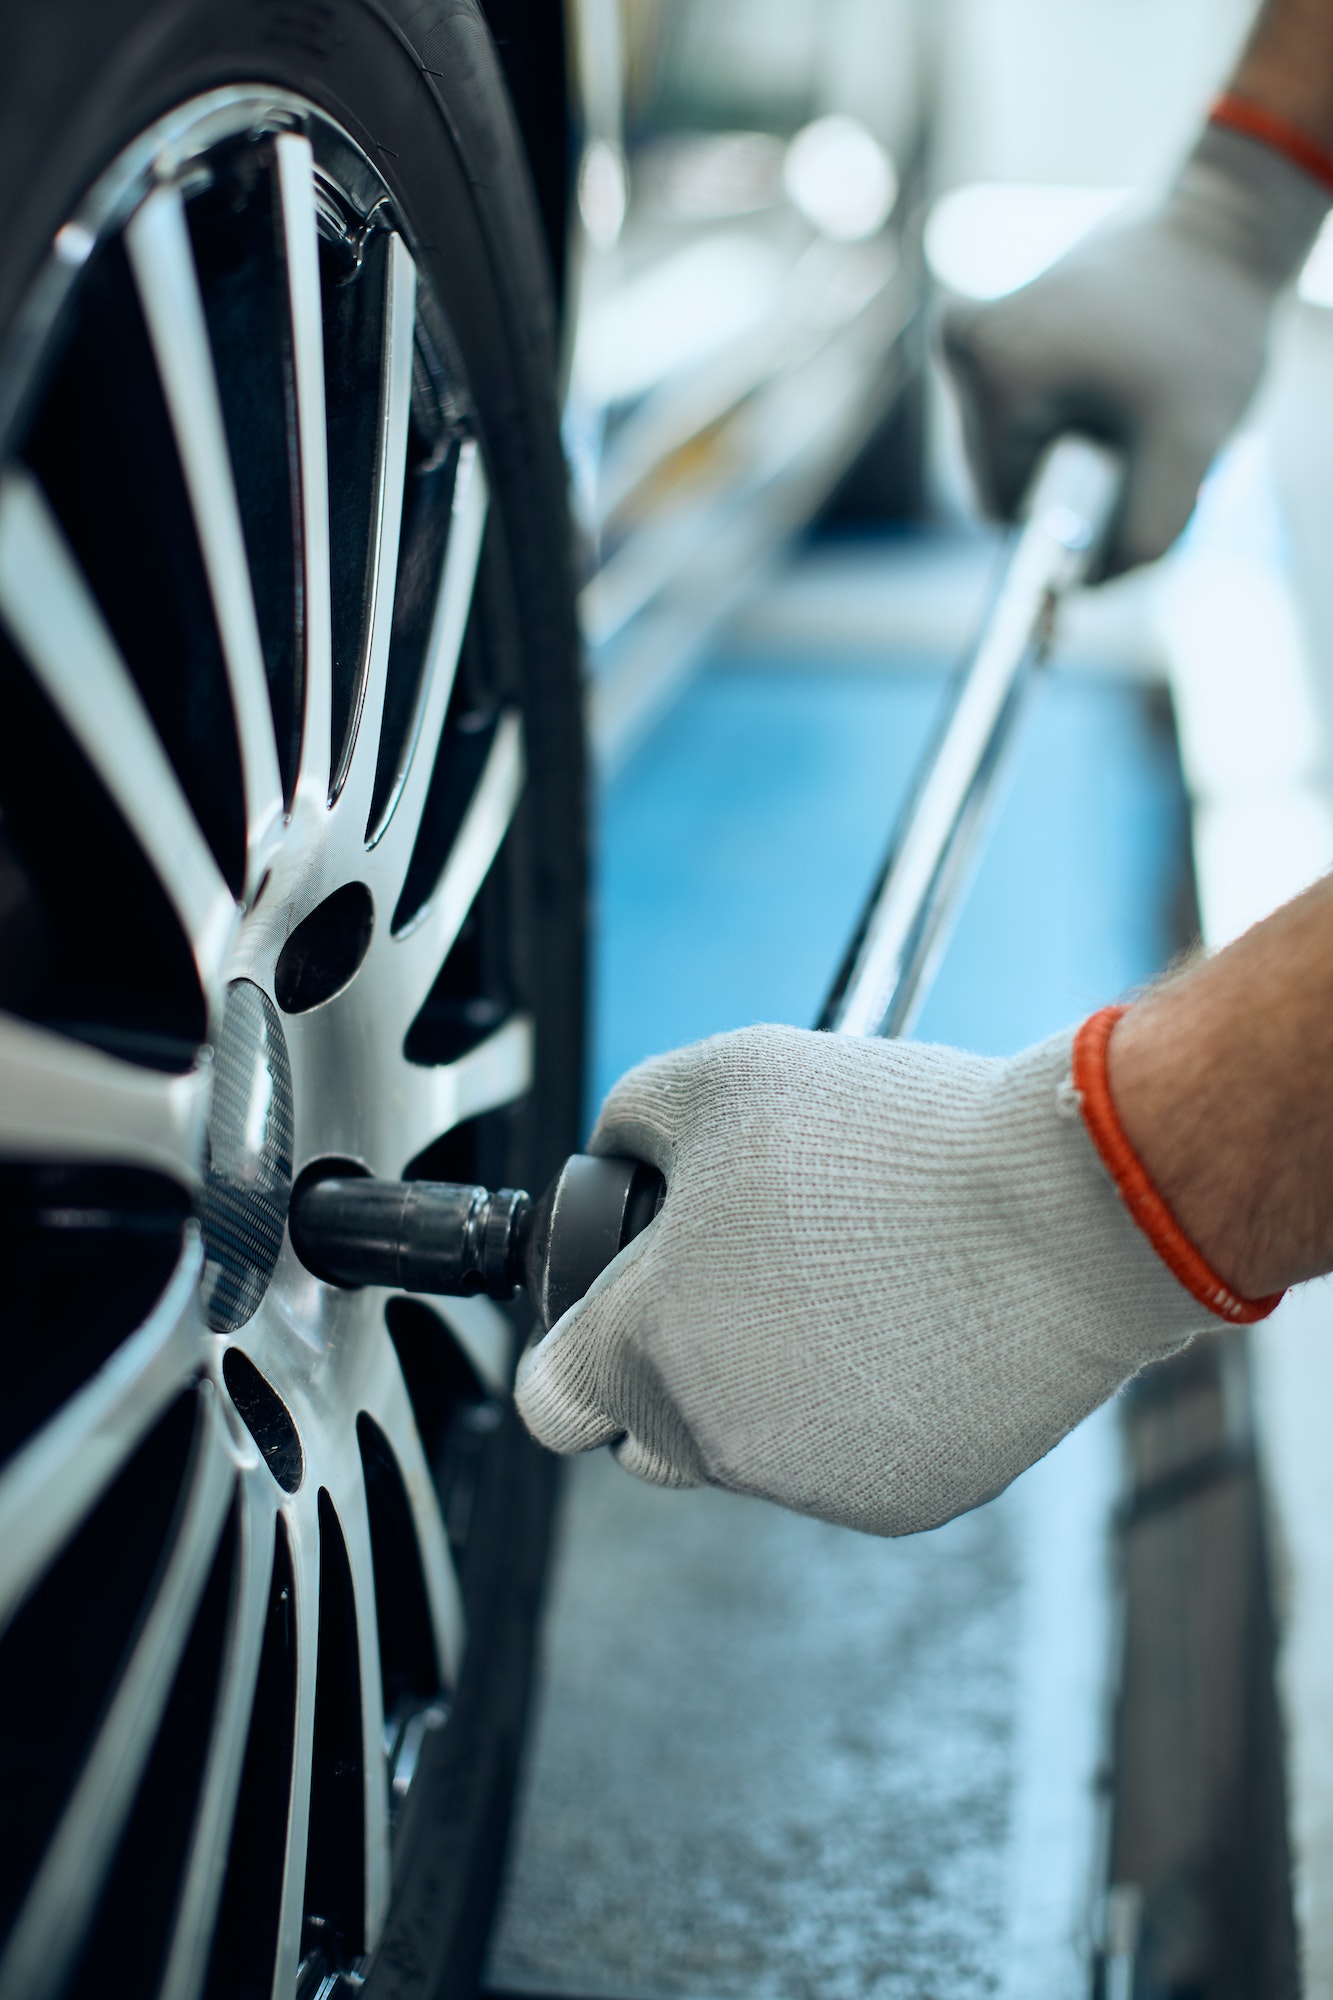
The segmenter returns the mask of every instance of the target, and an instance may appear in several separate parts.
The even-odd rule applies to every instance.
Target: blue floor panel
[[[944,682],[935,671],[823,671],[720,666],[701,678],[608,789],[601,805],[594,1087],[598,1099],[621,1071],[651,1052],[760,1019],[810,1025],[818,1011],[937,713]],[[1064,1025],[1158,971],[1174,947],[1185,840],[1185,811],[1172,737],[1140,686],[1111,680],[1046,678],[1038,685],[1022,724],[1009,793],[918,1033],[991,1053],[1007,1053]]]

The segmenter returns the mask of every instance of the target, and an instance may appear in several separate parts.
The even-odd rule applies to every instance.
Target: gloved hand
[[[1128,479],[1101,573],[1109,575],[1162,555],[1189,519],[1200,484],[1217,450],[1244,412],[1262,373],[1274,298],[1301,269],[1330,199],[1319,183],[1277,152],[1240,132],[1209,125],[1165,200],[1152,213],[1106,225],[1029,285],[986,305],[953,305],[941,320],[941,347],[959,394],[969,460],[985,506],[1004,517],[1014,514],[1041,450],[1062,430],[1079,429],[1125,450]]]
[[[625,1468],[663,1485],[715,1484],[876,1534],[926,1529],[993,1496],[1146,1362],[1170,1352],[1210,1318],[1172,1275],[1127,1213],[1084,1128],[1070,1082],[1070,1033],[1004,1062],[934,1047],[760,1026],[714,1038],[648,1062],[622,1079],[607,1099],[590,1145],[652,1161],[668,1178],[664,1209],[519,1365],[517,1403],[530,1430],[564,1453],[612,1442]]]

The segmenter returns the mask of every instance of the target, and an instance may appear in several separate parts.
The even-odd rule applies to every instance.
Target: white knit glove
[[[878,1534],[927,1529],[993,1496],[1145,1363],[1180,1346],[1209,1317],[1168,1271],[1128,1215],[1086,1135],[1070,1083],[1070,1033],[1005,1062],[933,1047],[764,1026],[716,1037],[641,1065],[611,1091],[592,1139],[593,1151],[630,1154],[659,1166],[669,1182],[663,1211],[520,1364],[516,1400],[528,1427],[551,1448],[568,1453],[612,1442],[624,1468],[664,1485],[714,1484]]]
[[[1319,228],[1330,198],[1315,180],[1271,148],[1232,130],[1209,125],[1162,205],[1147,215],[1105,226],[1026,287],[984,306],[952,306],[941,320],[941,347],[959,393],[969,458],[984,505],[1004,517],[1015,513],[1041,450],[1065,429],[1081,429],[1123,449],[1127,464],[1125,491],[1103,568],[1108,575],[1161,555],[1184,527],[1212,458],[1244,412],[1262,373],[1273,301],[1299,270]]]

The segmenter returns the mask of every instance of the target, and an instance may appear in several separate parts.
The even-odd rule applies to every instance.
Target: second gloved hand
[[[566,1453],[612,1442],[625,1468],[665,1485],[715,1484],[875,1533],[898,1534],[932,1526],[993,1496],[1146,1362],[1171,1351],[1209,1319],[1131,1221],[1086,1134],[1069,1084],[1070,1034],[1003,1062],[948,1049],[763,1026],[715,1038],[641,1065],[611,1091],[591,1147],[649,1160],[668,1177],[663,1212],[520,1364],[518,1409],[539,1440]]]
[[[969,459],[985,504],[1001,516],[1015,513],[1042,449],[1064,430],[1082,430],[1124,451],[1127,485],[1105,565],[1108,574],[1160,557],[1185,525],[1212,459],[1245,410],[1263,371],[1273,300],[1301,268],[1329,202],[1324,189],[1298,167],[1249,136],[1209,125],[1165,200],[1149,214],[1107,225],[1024,288],[990,303],[950,307],[942,323],[942,349],[959,394]]]

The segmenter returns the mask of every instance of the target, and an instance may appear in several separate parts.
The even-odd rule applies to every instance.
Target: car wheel
[[[521,156],[485,29],[471,0],[379,8],[351,0],[287,7],[217,0],[31,0],[0,28],[0,155],[15,193],[0,279],[0,1161],[5,1381],[0,1423],[0,1995],[424,1996],[474,1989],[507,1824],[551,1498],[549,1471],[512,1419],[507,1390],[526,1324],[518,1309],[323,1286],[295,1258],[284,1224],[293,1181],[329,1162],[343,1170],[540,1184],[576,1139],[582,1034],[583,814],[580,713],[548,300]]]

